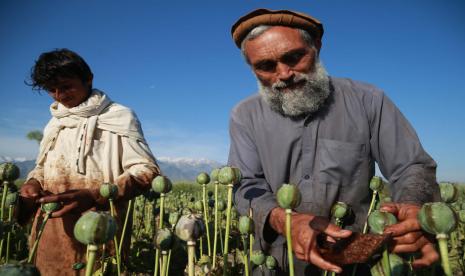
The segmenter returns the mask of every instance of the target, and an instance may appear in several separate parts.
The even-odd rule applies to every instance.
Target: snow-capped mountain
[[[168,176],[172,181],[186,180],[193,181],[200,172],[205,172],[210,173],[214,169],[224,165],[219,162],[202,158],[201,159],[183,158],[161,157],[156,159],[164,175]]]
[[[205,172],[210,173],[215,168],[222,166],[219,162],[203,158],[199,159],[187,158],[159,157],[157,161],[164,175],[168,176],[173,181],[178,181],[183,180],[190,181],[194,181],[197,175],[201,172]],[[5,156],[0,156],[0,163],[7,162],[13,162],[20,168],[20,178],[25,178],[30,171],[35,167],[35,160],[26,160],[26,158],[13,158]]]

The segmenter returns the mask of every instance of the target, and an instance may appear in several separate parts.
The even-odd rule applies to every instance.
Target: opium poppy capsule
[[[221,184],[225,185],[232,184],[236,184],[240,182],[242,177],[240,170],[237,168],[227,166],[222,168],[221,168],[218,175],[218,179]]]
[[[396,217],[392,214],[388,212],[378,211],[380,210],[375,210],[369,215],[368,219],[368,223],[370,227],[370,231],[373,233],[378,234],[382,234],[386,226],[388,226],[397,223],[397,221]]]
[[[384,183],[380,176],[374,176],[370,181],[370,189],[374,191],[378,192],[382,191],[384,187]]]
[[[20,171],[18,167],[13,163],[9,162],[5,162],[5,163],[0,164],[0,180],[5,181],[11,182],[16,180],[20,175]]]
[[[107,213],[103,212],[99,212],[89,211],[80,217],[76,223],[74,229],[74,235],[77,240],[82,243],[88,245],[92,244],[94,245],[103,244],[112,239],[116,232],[117,227],[115,220],[112,216]]]
[[[456,216],[454,212],[447,204],[440,202],[433,202],[431,203],[425,203],[420,210],[418,214],[418,218],[422,228],[426,231],[432,234],[448,234],[453,231],[456,227]]]
[[[263,265],[265,262],[266,257],[263,251],[259,250],[255,250],[251,252],[250,260],[251,262],[256,265]]]
[[[157,230],[155,237],[155,244],[158,249],[164,251],[171,249],[174,243],[174,238],[172,233],[169,229],[165,228],[164,228]]]
[[[161,176],[159,175],[152,180],[152,188],[155,192],[160,193],[167,193],[171,191],[172,187],[172,183],[169,178],[168,178],[165,176]]]
[[[209,183],[210,181],[210,177],[207,173],[203,172],[199,174],[196,178],[196,182],[201,185],[205,185]]]
[[[301,194],[297,186],[290,184],[284,184],[278,189],[277,196],[277,200],[280,207],[286,209],[293,209],[300,205],[301,199]]]
[[[239,219],[239,223],[238,227],[241,234],[243,235],[247,235],[253,233],[254,233],[254,222],[250,217],[246,216],[241,216]]]
[[[201,217],[193,214],[185,215],[181,216],[181,217],[176,225],[176,234],[181,240],[188,241],[195,241],[203,235],[205,231],[205,227]]]
[[[334,218],[341,219],[347,215],[349,208],[347,204],[343,202],[338,202],[334,204],[331,209],[331,214]]]
[[[270,270],[275,270],[277,266],[277,261],[274,256],[269,255],[268,257],[267,255],[265,262],[265,266]]]
[[[105,183],[100,186],[100,194],[103,198],[112,199],[112,200],[116,198],[118,194],[118,186],[114,184],[109,183]]]
[[[457,201],[458,195],[458,191],[457,187],[453,184],[451,183],[445,182],[439,184],[440,190],[440,194],[443,201],[447,203],[452,203],[456,201]]]
[[[168,221],[171,224],[169,225],[175,226],[179,219],[180,218],[180,214],[177,212],[173,212],[169,214]]]
[[[213,182],[217,182],[218,180],[218,176],[220,169],[218,168],[214,169],[213,169],[210,174],[211,178],[212,183]]]

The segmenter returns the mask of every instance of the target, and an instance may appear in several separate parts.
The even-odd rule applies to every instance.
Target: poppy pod
[[[384,188],[384,183],[381,177],[375,176],[371,179],[370,184],[370,189],[374,191],[379,192]]]
[[[74,230],[74,235],[77,240],[82,243],[87,245],[92,244],[102,244],[112,239],[116,232],[117,227],[115,221],[113,217],[107,213],[101,212],[97,212],[89,211],[79,218],[75,225]]]
[[[43,204],[42,204],[41,208],[43,212],[47,213],[51,213],[60,209],[61,208],[61,204],[58,202],[51,202]]]
[[[238,227],[241,234],[243,235],[247,235],[253,233],[254,233],[254,222],[250,217],[246,216],[241,216],[239,219],[239,223]]]
[[[196,182],[201,185],[205,185],[209,183],[210,181],[210,177],[207,173],[203,172],[199,174],[196,179]]]
[[[5,163],[0,164],[0,180],[5,181],[11,182],[16,180],[20,175],[20,171],[18,167],[13,163],[9,162],[5,162]]]
[[[184,215],[181,217],[176,225],[176,234],[181,240],[188,241],[195,241],[203,235],[205,231],[205,227],[203,222],[200,216],[195,215],[191,214],[189,215]]]
[[[277,260],[272,256],[270,255],[266,257],[265,261],[265,265],[269,270],[273,270],[276,269],[277,265]]]
[[[250,260],[253,264],[258,265],[263,265],[265,262],[266,257],[262,250],[254,250],[251,255],[250,258]]]
[[[349,208],[347,204],[343,202],[336,202],[331,209],[331,215],[335,218],[341,219],[347,215],[348,211]]]
[[[213,182],[217,182],[218,180],[218,176],[220,169],[216,168],[217,169],[213,169],[210,174],[211,178],[212,183]]]
[[[374,210],[369,216],[368,219],[368,223],[370,227],[370,231],[373,233],[378,234],[382,234],[386,226],[388,226],[397,223],[397,221],[396,217],[392,214],[388,212],[383,212],[378,210]]]
[[[155,192],[160,193],[167,193],[171,191],[172,187],[172,183],[169,178],[165,177],[167,176],[162,176],[158,175],[160,176],[155,177],[152,182],[152,188]]]
[[[283,184],[279,189],[277,193],[277,200],[280,207],[286,209],[293,209],[300,205],[301,199],[301,194],[297,186],[290,184]]]
[[[115,199],[118,193],[118,186],[114,184],[109,183],[106,183],[102,184],[99,191],[101,196],[108,199]]]
[[[450,183],[444,182],[446,183],[440,183],[439,188],[440,186],[440,194],[443,201],[447,203],[451,203],[457,201],[458,195],[458,190],[456,186],[451,183]]]
[[[418,218],[422,228],[426,231],[432,234],[448,234],[455,229],[456,225],[456,216],[454,212],[447,204],[440,202],[433,202],[431,203],[425,203],[420,210],[418,214]]]
[[[168,250],[172,248],[174,242],[174,238],[172,233],[169,229],[163,228],[158,230],[155,236],[155,244],[158,249],[164,251]]]
[[[242,177],[241,173],[239,169],[234,167],[229,167],[228,166],[221,168],[218,175],[218,179],[221,184],[225,185],[232,184],[236,184],[240,182]]]

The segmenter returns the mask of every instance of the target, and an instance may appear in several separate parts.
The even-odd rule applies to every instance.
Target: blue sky
[[[465,181],[465,113],[463,107],[465,100],[465,2],[459,0],[377,1],[258,1],[252,0],[218,1],[142,1],[76,1],[19,1],[8,0],[0,2],[0,81],[1,85],[0,156],[35,158],[38,144],[25,138],[27,131],[43,128],[50,116],[48,109],[51,101],[47,94],[32,92],[24,82],[34,61],[40,53],[56,48],[66,47],[80,53],[90,65],[94,73],[94,86],[108,93],[112,99],[133,109],[138,115],[152,150],[156,156],[203,158],[226,162],[229,147],[228,120],[230,109],[239,101],[256,92],[256,80],[230,38],[230,27],[238,17],[255,8],[292,9],[311,14],[323,22],[325,29],[321,59],[331,75],[351,78],[373,84],[383,89],[415,127],[424,147],[437,162],[439,180]]]

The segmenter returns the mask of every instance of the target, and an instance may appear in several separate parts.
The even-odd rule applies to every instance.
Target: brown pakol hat
[[[320,21],[310,16],[305,14],[287,10],[279,10],[257,9],[241,17],[231,28],[231,34],[236,45],[240,48],[242,41],[249,32],[254,28],[260,25],[277,25],[301,28],[309,32],[313,37],[321,40],[324,31],[323,26]]]

